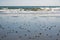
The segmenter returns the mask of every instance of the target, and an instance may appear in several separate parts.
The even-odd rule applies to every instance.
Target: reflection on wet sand
[[[26,16],[17,16],[19,17],[13,16],[15,17],[7,16],[0,16],[1,17],[0,22],[0,40],[60,40],[60,24],[59,26],[60,22],[60,17],[43,17],[32,15],[28,16],[24,15]],[[23,15],[23,14],[22,13],[22,15]]]

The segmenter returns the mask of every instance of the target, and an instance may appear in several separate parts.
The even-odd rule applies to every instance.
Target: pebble
[[[1,24],[0,23],[0,28],[4,29]]]
[[[41,37],[39,36],[34,36],[37,37]]]
[[[31,39],[31,37],[28,38]]]
[[[57,38],[56,40],[58,40]]]
[[[5,34],[4,37],[7,37]]]
[[[47,34],[46,34],[47,36],[49,35]]]
[[[24,35],[27,36],[27,34]]]
[[[30,30],[26,30],[29,32],[30,32]]]
[[[51,38],[52,38],[52,36],[48,36]]]
[[[51,30],[51,28],[48,29]]]
[[[22,36],[19,36],[19,38],[22,38]]]
[[[1,38],[3,39],[5,37],[2,36]]]
[[[43,33],[38,33],[41,35]]]
[[[60,30],[59,31],[60,33]]]
[[[18,31],[15,32],[18,33]]]
[[[57,25],[53,26],[56,27],[56,26]]]
[[[57,33],[57,36],[59,36],[59,33]]]

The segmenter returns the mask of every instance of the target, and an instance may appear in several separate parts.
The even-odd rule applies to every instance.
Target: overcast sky
[[[60,6],[60,0],[0,0],[0,6]]]

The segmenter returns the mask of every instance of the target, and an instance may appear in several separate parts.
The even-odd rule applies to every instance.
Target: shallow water
[[[22,13],[23,16],[0,16],[0,40],[60,40],[60,17],[44,17],[32,15],[28,16],[30,15],[27,16],[26,14],[25,17]]]

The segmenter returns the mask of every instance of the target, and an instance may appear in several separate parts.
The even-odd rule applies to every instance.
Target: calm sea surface
[[[0,9],[4,8],[13,9],[24,8],[60,8],[60,6],[0,6]]]

